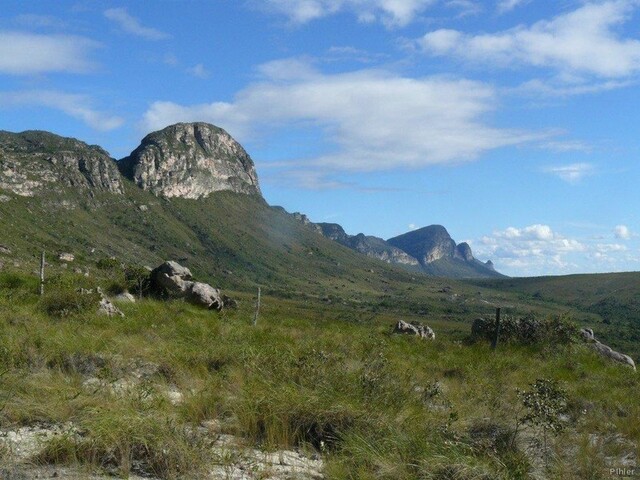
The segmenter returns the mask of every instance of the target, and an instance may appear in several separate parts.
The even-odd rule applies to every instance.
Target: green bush
[[[499,337],[500,341],[517,343],[525,345],[548,344],[568,344],[578,337],[578,326],[568,317],[563,315],[547,318],[538,318],[533,313],[520,318],[505,316],[501,318]],[[471,335],[473,340],[485,339],[490,341],[494,339],[496,328],[496,320],[479,318],[473,322]]]
[[[50,293],[46,293],[41,303],[44,310],[49,316],[63,318],[89,312],[97,309],[100,299],[100,295],[94,292],[90,293],[82,293],[72,290],[65,289],[54,291]]]

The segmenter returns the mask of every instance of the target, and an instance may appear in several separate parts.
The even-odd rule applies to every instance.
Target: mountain
[[[129,157],[121,160],[119,165],[123,175],[131,180],[141,188],[150,191],[156,196],[189,198],[194,199],[205,197],[214,192],[228,190],[238,193],[261,195],[254,163],[243,147],[221,128],[205,123],[179,123],[147,135]]]
[[[405,252],[409,255],[417,259],[424,272],[437,276],[460,278],[470,278],[503,277],[503,275],[495,271],[491,261],[484,263],[474,258],[470,246],[465,242],[458,244],[452,239],[445,227],[438,225],[431,225],[388,239],[387,243]]]
[[[306,215],[296,212],[291,214],[293,218],[314,231],[338,243],[369,257],[400,266],[408,270],[420,272],[440,277],[459,278],[500,278],[505,276],[495,271],[493,264],[490,260],[485,263],[481,262],[474,258],[470,246],[465,242],[456,245],[445,228],[439,225],[433,225],[398,236],[386,241],[381,238],[360,233],[356,235],[348,235],[340,224],[332,223],[312,223]]]
[[[0,188],[21,196],[33,196],[43,192],[52,191],[62,193],[66,186],[90,193],[100,191],[118,194],[124,194],[122,180],[115,161],[108,153],[98,146],[91,146],[75,139],[61,137],[45,131],[27,131],[20,133],[0,131]]]

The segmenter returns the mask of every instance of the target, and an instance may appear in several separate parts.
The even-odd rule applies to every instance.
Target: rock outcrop
[[[124,193],[121,176],[116,163],[105,150],[97,146],[90,146],[76,139],[62,137],[45,131],[28,131],[17,133],[0,131],[0,188],[21,196],[35,196],[47,191],[60,191],[65,187],[72,187],[91,191],[103,191],[119,194]]]
[[[140,187],[158,196],[196,199],[205,197],[216,191],[232,191],[245,194],[261,195],[254,163],[243,147],[221,128],[205,123],[179,123],[150,134],[143,139],[141,145],[132,152],[130,156],[119,161],[119,167],[124,176],[132,180]]]
[[[420,324],[415,322],[410,323],[402,320],[399,320],[394,327],[393,333],[400,334],[405,334],[414,335],[419,337],[423,339],[435,340],[435,334],[433,330],[428,326]]]
[[[418,261],[423,271],[429,274],[446,277],[469,278],[499,277],[503,276],[495,271],[491,262],[484,263],[474,258],[470,246],[465,242],[457,244],[442,225],[431,225],[388,239],[387,243],[401,250]]]
[[[602,343],[596,338],[592,329],[584,328],[579,331],[582,337],[598,354],[617,362],[631,367],[635,372],[636,368],[634,360],[629,356],[613,350],[608,346]]]
[[[331,223],[312,224],[326,237],[369,257],[378,259],[388,263],[410,266],[418,266],[419,264],[417,260],[403,251],[387,243],[381,238],[373,236],[368,236],[361,233],[354,235],[348,235],[339,224]]]
[[[193,304],[205,307],[209,309],[222,310],[224,303],[220,290],[212,287],[206,283],[192,281],[192,275],[189,269],[180,265],[176,262],[168,260],[153,270],[150,274],[152,288],[157,292],[165,291],[182,298]]]

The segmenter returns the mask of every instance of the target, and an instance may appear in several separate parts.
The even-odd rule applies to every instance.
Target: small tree
[[[150,286],[150,278],[147,269],[138,265],[129,265],[125,267],[125,281],[128,289],[133,292],[138,294],[139,298],[141,299],[144,293],[148,293]]]
[[[520,426],[528,424],[533,427],[542,429],[543,437],[543,446],[545,454],[545,463],[546,461],[547,441],[548,433],[558,435],[565,427],[564,423],[561,421],[560,416],[567,411],[567,399],[566,392],[559,385],[557,381],[549,379],[538,379],[531,385],[531,390],[525,391],[518,390],[518,395],[526,412],[524,416],[518,418],[513,438],[514,443]]]

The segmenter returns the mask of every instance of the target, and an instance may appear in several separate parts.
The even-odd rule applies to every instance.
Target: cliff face
[[[1,131],[0,136],[0,188],[21,196],[34,196],[47,191],[59,191],[64,187],[73,187],[79,189],[106,191],[117,194],[125,193],[116,162],[99,146],[90,146],[83,142],[42,131],[28,131],[20,133],[13,133]]]
[[[437,225],[433,225],[406,233],[388,240],[388,243],[402,250],[415,257],[423,265],[429,264],[443,258],[453,258],[456,252],[456,244],[443,226]]]
[[[258,180],[253,161],[241,145],[222,129],[206,123],[180,123],[147,135],[142,141],[141,145],[132,152],[130,156],[120,161],[119,166],[124,176],[132,180],[140,187],[151,192],[157,196],[190,198],[195,199],[205,197],[213,192],[227,190],[250,195],[261,195]]]
[[[320,232],[326,237],[331,239],[347,247],[357,251],[370,257],[379,259],[388,263],[399,264],[410,266],[418,266],[418,261],[403,251],[391,245],[379,237],[365,235],[362,233],[355,235],[348,235],[339,224],[331,223],[319,223],[315,226],[320,228]]]

